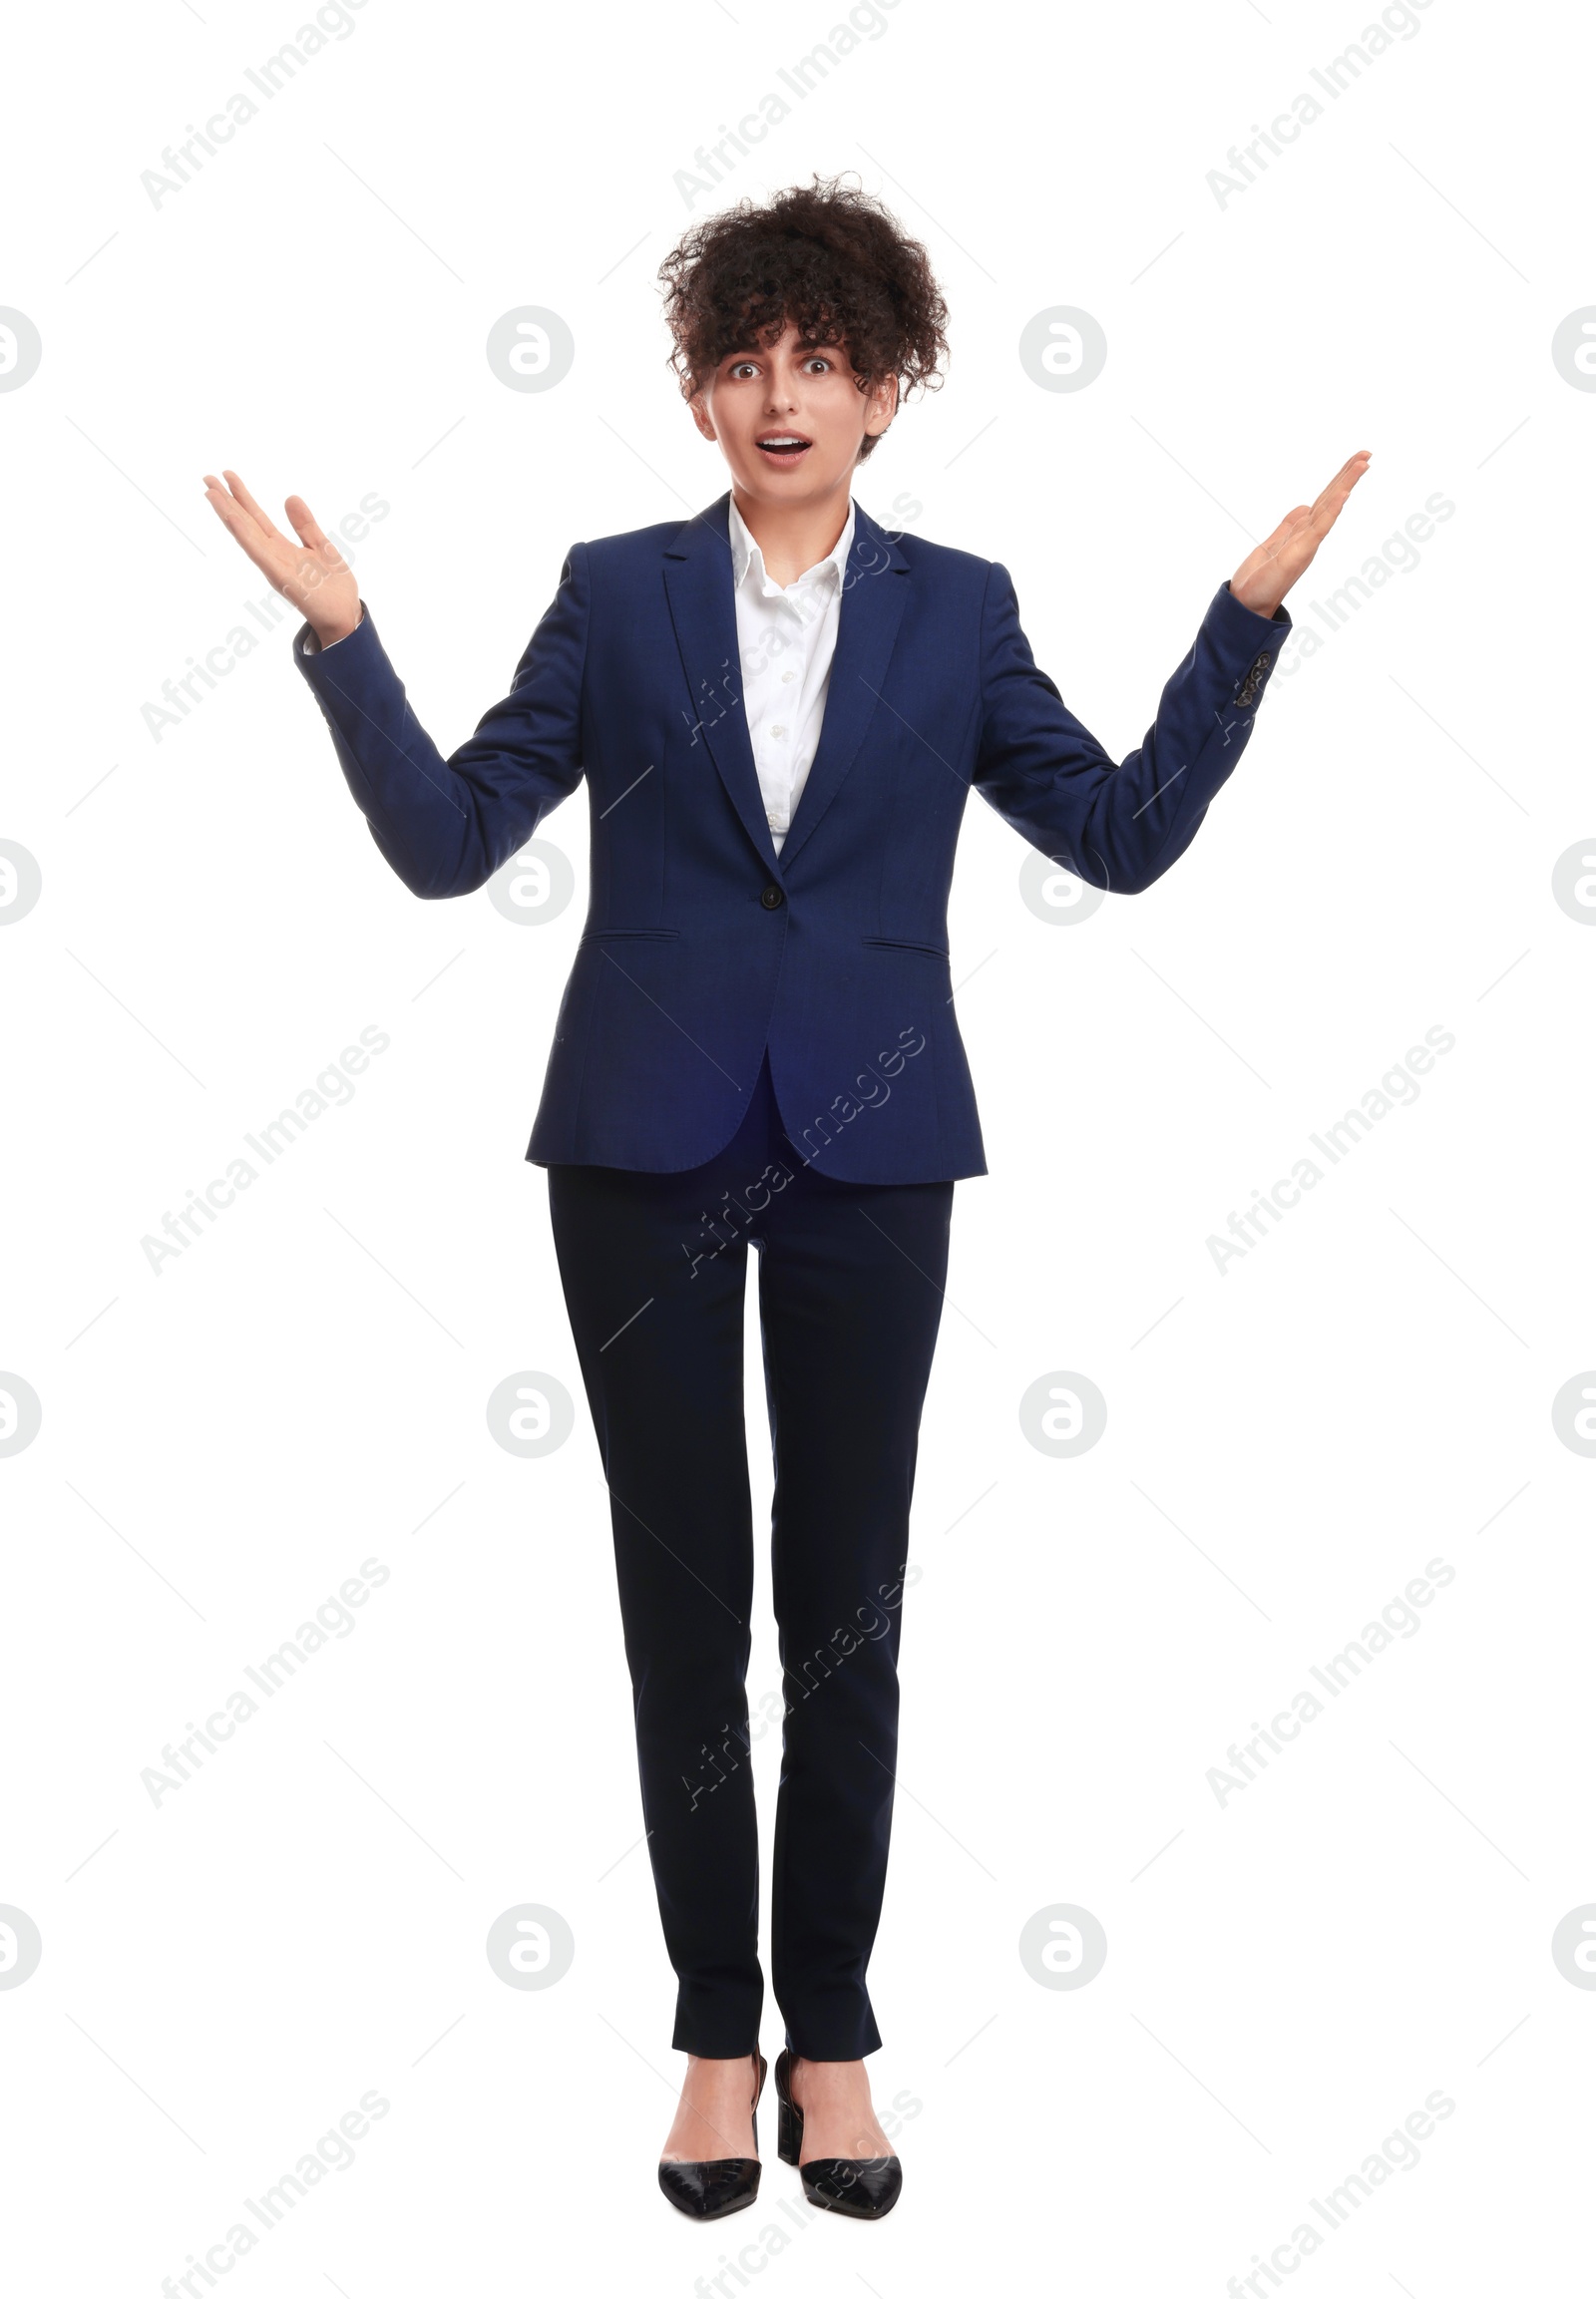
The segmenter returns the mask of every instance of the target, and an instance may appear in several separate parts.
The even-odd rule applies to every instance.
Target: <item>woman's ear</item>
[[[888,428],[895,415],[898,401],[898,379],[893,375],[871,389],[869,394],[865,428],[868,435],[879,436]]]
[[[705,405],[702,392],[698,390],[689,399],[688,404],[696,426],[703,437],[712,442],[716,441],[717,435]]]

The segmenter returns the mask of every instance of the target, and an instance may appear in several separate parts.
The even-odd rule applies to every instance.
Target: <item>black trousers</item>
[[[775,1474],[771,1557],[785,1708],[774,1847],[771,1922],[772,1983],[792,2051],[811,2059],[857,2059],[881,2046],[865,1980],[885,1887],[896,1762],[901,1608],[920,1420],[943,1304],[954,1184],[854,1185],[824,1175],[783,1134],[766,1063],[736,1139],[708,1165],[665,1175],[560,1163],[548,1167],[551,1220],[566,1299],[609,1491],[619,1598],[631,1684],[644,1817],[665,1942],[678,1982],[673,2047],[708,2057],[736,2057],[756,2049],[764,1988],[758,1952],[759,1877],[746,1690],[754,1559],[742,1381],[747,1246],[758,1253],[760,1322]]]

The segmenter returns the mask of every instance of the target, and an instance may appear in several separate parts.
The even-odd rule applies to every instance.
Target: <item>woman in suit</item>
[[[745,1685],[754,1562],[741,1367],[747,1248],[754,1247],[774,1466],[773,1581],[786,1700],[771,1900],[772,1985],[786,2028],[776,2072],[781,2149],[816,2204],[877,2219],[898,2200],[903,2170],[875,2113],[864,2060],[881,2046],[865,1978],[885,1884],[896,1756],[900,1623],[920,1415],[936,1341],[955,1182],[988,1170],[952,998],[946,910],[959,824],[973,787],[1031,844],[1099,889],[1138,893],[1180,857],[1240,757],[1290,620],[1282,606],[1369,462],[1355,454],[1313,505],[1298,505],[1218,589],[1140,747],[1116,766],[1034,664],[1002,566],[885,531],[853,500],[852,484],[908,392],[940,379],[947,313],[924,249],[863,192],[822,180],[696,223],[661,267],[675,367],[693,422],[725,459],[729,490],[696,517],[576,545],[506,696],[447,759],[417,722],[350,572],[298,496],[280,533],[233,472],[205,479],[207,499],[244,551],[305,616],[293,647],[379,851],[418,897],[444,899],[480,888],[584,779],[593,821],[590,912],[561,1006],[528,1158],[545,1167],[561,1278],[607,1482],[644,1812],[663,1932],[678,1983],[673,2043],[689,2060],[658,2182],[677,2208],[704,2219],[748,2206],[759,2189],[759,1882]]]

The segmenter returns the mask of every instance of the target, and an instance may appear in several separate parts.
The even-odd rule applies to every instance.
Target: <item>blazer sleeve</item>
[[[1142,892],[1168,870],[1194,838],[1211,800],[1232,772],[1250,736],[1256,704],[1293,623],[1283,604],[1271,620],[1244,606],[1223,583],[1208,607],[1192,648],[1163,687],[1155,720],[1140,746],[1118,765],[1065,706],[1053,681],[1037,667],[1020,624],[1014,588],[1006,568],[992,565],[982,609],[982,732],[974,782],[985,798],[1020,836],[1092,886],[1124,895]]]
[[[472,737],[445,759],[416,717],[363,602],[361,623],[333,646],[318,650],[307,622],[294,634],[293,655],[327,722],[346,781],[385,860],[413,893],[428,900],[467,894],[483,886],[582,779],[582,700],[592,586],[586,549],[578,543],[566,559],[557,595],[538,624],[517,668],[510,693],[485,714]]]

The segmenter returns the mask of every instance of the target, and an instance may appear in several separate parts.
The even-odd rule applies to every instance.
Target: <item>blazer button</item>
[[[760,897],[762,905],[768,910],[775,910],[783,905],[784,897],[783,890],[773,883],[765,887]]]

